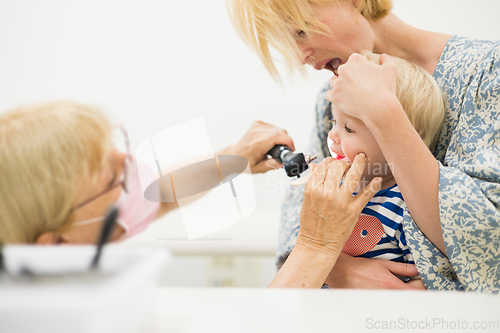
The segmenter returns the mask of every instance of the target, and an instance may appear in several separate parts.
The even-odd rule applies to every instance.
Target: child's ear
[[[52,245],[61,244],[62,240],[61,236],[53,232],[45,232],[41,234],[36,238],[35,243],[38,245]]]

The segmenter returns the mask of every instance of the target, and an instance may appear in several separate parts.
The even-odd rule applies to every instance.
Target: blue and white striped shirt
[[[414,261],[407,244],[403,230],[403,213],[405,205],[403,198],[397,184],[390,187],[379,191],[365,207],[362,211],[354,230],[342,251],[348,254],[359,257],[386,259],[393,261],[414,264]]]

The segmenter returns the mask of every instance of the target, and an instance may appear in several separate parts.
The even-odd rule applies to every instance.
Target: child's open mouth
[[[336,153],[332,151],[330,151],[332,157],[336,159],[337,160],[341,160],[345,158],[345,157]]]

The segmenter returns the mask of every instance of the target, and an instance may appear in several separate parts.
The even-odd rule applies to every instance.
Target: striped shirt
[[[390,187],[379,191],[365,207],[362,212],[354,229],[343,250],[343,252],[353,256],[369,258],[386,259],[393,261],[414,264],[414,261],[407,244],[403,230],[403,213],[405,205],[403,198],[397,184]]]

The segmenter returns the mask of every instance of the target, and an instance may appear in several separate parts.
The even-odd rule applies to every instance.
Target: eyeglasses
[[[120,148],[124,148],[127,154],[124,163],[122,176],[120,181],[110,186],[106,189],[100,192],[88,199],[84,201],[79,204],[74,208],[75,210],[80,208],[95,200],[111,191],[120,186],[121,186],[126,193],[128,193],[128,185],[127,183],[129,170],[130,172],[129,163],[131,162],[132,158],[130,151],[130,146],[128,134],[124,127],[122,125],[116,134],[117,134],[123,138],[117,138],[116,135],[113,135],[113,141],[116,147]],[[124,147],[120,147],[120,143],[125,145]]]

